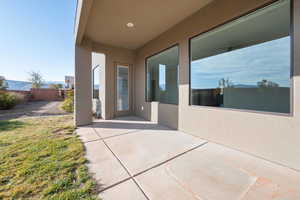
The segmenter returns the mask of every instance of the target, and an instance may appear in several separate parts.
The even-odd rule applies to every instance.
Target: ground
[[[0,199],[44,199],[67,200],[79,199],[128,200],[240,200],[300,200],[300,171],[215,143],[192,135],[132,116],[123,117],[111,120],[95,120],[93,124],[80,127],[74,131],[72,116],[30,117],[14,120],[0,121]]]
[[[195,136],[141,119],[142,118],[134,117],[123,117],[112,120],[97,120],[91,125],[76,129],[85,146],[89,170],[93,175],[99,186],[100,196],[103,200],[217,200],[300,200],[300,171],[233,149],[229,147],[199,138]]]
[[[95,199],[96,185],[89,175],[85,164],[86,160],[84,156],[84,147],[78,138],[74,133],[73,121],[71,116],[56,116],[54,117],[41,117],[4,121],[0,121],[0,199],[55,199],[59,200],[68,199]]]
[[[26,117],[43,116],[62,115],[69,114],[67,113],[61,109],[60,110],[61,101],[32,101],[24,104],[20,104],[15,107],[15,108],[8,110],[0,110],[0,120],[6,120],[20,118]]]

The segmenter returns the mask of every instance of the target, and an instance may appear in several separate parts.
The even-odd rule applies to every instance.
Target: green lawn
[[[50,117],[18,120],[0,121],[0,199],[57,199],[61,200],[68,199],[72,200],[77,199],[96,199],[96,185],[89,175],[85,165],[84,150],[83,145],[74,133],[74,128],[72,125],[72,116],[65,117]]]

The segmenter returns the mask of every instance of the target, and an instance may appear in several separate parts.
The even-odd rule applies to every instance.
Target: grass
[[[62,200],[85,199],[96,199],[96,187],[95,183],[91,178],[85,165],[84,150],[83,146],[79,139],[74,134],[74,128],[72,125],[72,117],[68,116],[62,117],[47,117],[18,120],[0,121],[0,199],[41,199]]]

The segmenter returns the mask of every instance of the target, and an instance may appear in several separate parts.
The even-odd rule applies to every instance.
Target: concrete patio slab
[[[133,117],[123,118],[105,121],[99,120],[91,126],[79,128],[77,131],[83,141],[86,148],[86,155],[89,161],[88,166],[90,171],[100,186],[101,192],[99,196],[104,200],[120,199],[125,200],[142,200],[146,199],[157,200],[227,200],[300,200],[300,172],[273,163],[226,147],[202,140],[193,136]]]
[[[86,149],[86,156],[88,160],[88,164],[87,165],[91,174],[92,174],[95,179],[100,187],[100,190],[104,189],[122,181],[129,178],[128,174],[122,166],[109,150],[102,141],[96,141],[92,142],[84,143],[84,145]]]
[[[85,126],[83,127],[78,127],[76,130],[76,132],[79,136],[82,141],[83,142],[87,142],[94,141],[100,139],[100,137],[94,132],[96,131],[94,131],[92,126]]]
[[[118,137],[113,137],[104,140],[112,150],[121,161],[126,167],[131,174],[134,175],[152,167],[186,151],[190,150],[206,142],[206,141],[197,138],[174,130],[167,129],[157,130],[153,130],[149,129],[125,135]]]
[[[300,199],[300,173],[295,171],[255,157],[212,143],[208,143],[165,164],[144,173],[135,178],[143,190],[150,199],[161,200],[169,199],[176,200],[188,199],[221,200],[291,200]]]
[[[103,200],[146,200],[146,198],[142,192],[137,186],[134,182],[133,180],[129,180],[125,182],[124,182],[101,193],[100,193],[99,197]]]
[[[155,123],[141,119],[141,118],[131,116],[129,117],[121,117],[116,119],[110,120],[98,120],[94,121],[93,126],[96,131],[102,138],[106,138],[135,132],[147,129],[154,129],[158,130],[163,129],[168,129],[168,128],[158,125]]]

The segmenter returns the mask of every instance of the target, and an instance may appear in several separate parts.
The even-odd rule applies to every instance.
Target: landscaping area
[[[73,121],[72,116],[56,116],[54,117],[40,117],[14,120],[0,121],[0,199],[55,199],[59,200],[84,199],[96,199],[97,189],[95,183],[88,174],[88,170],[85,164],[87,161],[85,157],[84,148],[78,137],[74,133]]]
[[[47,116],[66,115],[71,115],[73,112],[74,106],[74,94],[72,90],[68,91],[65,91],[64,100],[62,101],[47,100],[31,101],[26,100],[25,96],[19,93],[6,91],[4,90],[0,90],[0,120],[7,120],[20,118],[33,117]]]

